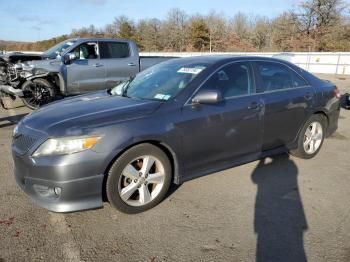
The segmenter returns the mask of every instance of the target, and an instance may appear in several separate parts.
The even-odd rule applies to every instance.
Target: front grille
[[[13,140],[13,144],[20,152],[24,154],[25,153],[33,147],[37,140],[36,138],[27,135],[21,134],[19,135],[17,135]]]

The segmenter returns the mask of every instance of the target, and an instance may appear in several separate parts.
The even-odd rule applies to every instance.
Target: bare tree
[[[231,24],[230,27],[233,33],[234,33],[242,40],[247,40],[250,38],[251,30],[250,22],[248,16],[241,12],[236,13],[230,23]]]
[[[224,14],[219,14],[215,12],[211,12],[209,15],[204,18],[207,26],[209,29],[209,51],[218,52],[219,52],[226,49],[227,44],[228,30],[228,23],[226,19],[224,18]]]
[[[171,9],[168,13],[166,20],[165,19],[162,34],[163,42],[165,49],[168,49],[181,52],[185,50],[186,44],[186,35],[187,21],[188,17],[185,12],[177,8]]]
[[[251,38],[251,41],[254,47],[255,47],[259,50],[261,50],[264,48],[269,45],[269,41],[271,33],[271,28],[269,19],[265,17],[259,16],[258,15],[255,19],[253,26]]]
[[[142,48],[144,50],[149,52],[154,51],[158,51],[162,49],[161,42],[161,26],[162,24],[160,20],[154,18],[152,19],[146,20],[144,19],[139,21],[137,28],[138,33]]]

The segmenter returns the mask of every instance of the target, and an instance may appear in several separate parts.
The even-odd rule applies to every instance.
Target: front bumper
[[[22,155],[13,150],[13,156],[15,168],[15,175],[17,183],[26,194],[38,205],[54,212],[69,212],[102,207],[102,193],[103,173],[100,169],[101,163],[103,163],[103,156],[89,150],[75,154],[63,156],[57,156],[43,157],[35,159],[26,154]]]
[[[11,86],[7,85],[0,85],[0,92],[3,92],[10,95],[22,97],[24,96],[23,93],[24,92],[20,89],[16,89]]]

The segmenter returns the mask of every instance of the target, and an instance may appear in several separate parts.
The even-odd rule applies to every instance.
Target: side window
[[[100,45],[101,58],[105,59],[112,58],[126,58],[130,56],[130,53],[129,44],[125,42],[101,42]]]
[[[302,78],[296,73],[290,69],[286,66],[282,64],[271,62],[256,62],[258,76],[261,80],[261,84],[258,88],[258,92],[260,93],[272,91],[281,90],[298,87],[306,86],[308,85],[303,78]]]
[[[71,52],[75,54],[76,58],[81,60],[88,59],[97,59],[98,57],[98,50],[97,43],[87,42],[89,43],[84,43],[75,48],[75,49]]]
[[[216,89],[221,91],[223,97],[226,98],[234,97],[235,96],[246,95],[250,94],[252,90],[251,71],[249,63],[239,62],[227,65],[220,69],[205,82],[201,89],[213,90]]]
[[[309,85],[303,78],[293,71],[292,70],[293,86],[294,87],[298,87],[309,86]]]

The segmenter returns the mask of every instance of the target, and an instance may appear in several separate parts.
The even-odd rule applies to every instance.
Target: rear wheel
[[[54,87],[52,83],[45,79],[42,79],[38,78],[40,79],[35,79],[32,81],[26,81],[22,86],[23,93],[24,95],[22,99],[23,103],[29,108],[34,110],[45,104],[49,103],[53,101],[56,95],[55,87]]]
[[[114,162],[109,172],[106,185],[106,191],[108,199],[112,206],[125,213],[137,213],[142,212],[155,206],[164,198],[170,186],[172,174],[172,170],[170,162],[167,156],[162,150],[155,146],[150,144],[140,144],[128,150]]]
[[[299,136],[298,141],[298,148],[290,152],[291,154],[301,158],[308,159],[314,157],[318,153],[322,146],[324,139],[325,133],[325,129],[326,123],[324,115],[315,114],[317,115],[312,115],[309,119],[305,124]]]

